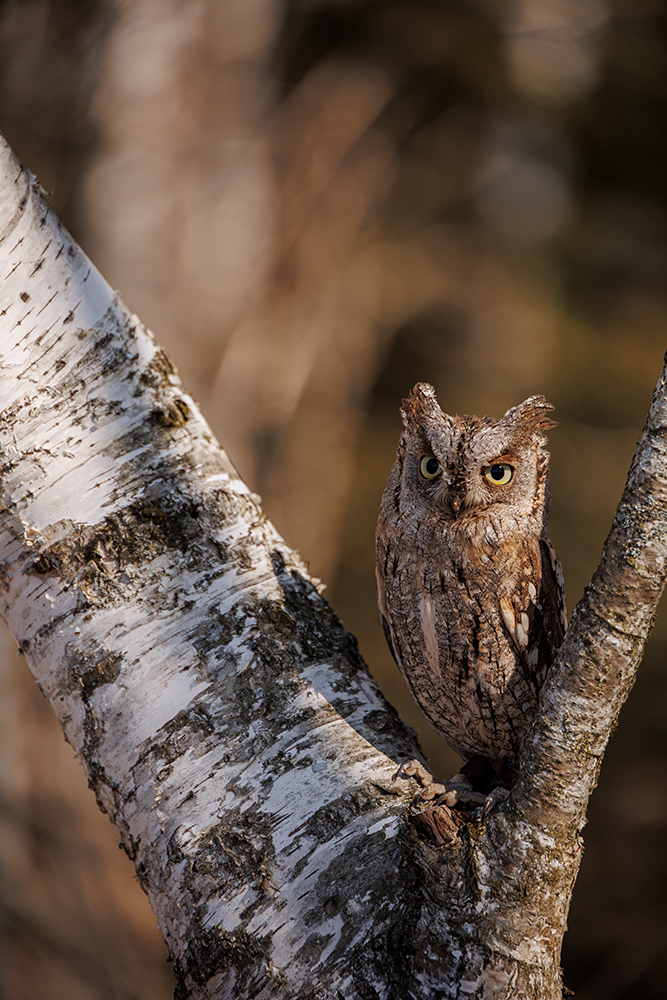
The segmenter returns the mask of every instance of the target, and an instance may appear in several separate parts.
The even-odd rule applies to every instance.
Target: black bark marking
[[[187,404],[184,400],[179,398],[175,400],[170,404],[162,408],[152,410],[151,417],[155,424],[165,429],[185,426],[190,416],[190,410]]]

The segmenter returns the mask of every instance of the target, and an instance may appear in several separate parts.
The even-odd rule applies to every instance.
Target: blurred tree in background
[[[552,434],[552,537],[564,565],[570,609],[597,564],[667,343],[667,6],[660,0],[114,0],[0,0],[0,127],[18,154],[53,194],[51,203],[109,280],[167,348],[219,437],[287,540],[330,585],[329,593],[391,701],[417,731],[437,773],[450,774],[459,764],[414,708],[384,644],[375,609],[373,537],[376,512],[400,431],[399,402],[417,380],[432,382],[446,411],[498,415],[530,394],[543,393],[555,404],[560,425]],[[167,998],[174,987],[152,914],[49,711],[6,639],[0,683],[0,1000]],[[585,835],[587,851],[575,895],[564,953],[565,981],[581,1000],[662,999],[667,938],[667,627],[659,621],[636,687],[609,750]]]

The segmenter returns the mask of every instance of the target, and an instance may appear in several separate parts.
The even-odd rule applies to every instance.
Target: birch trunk
[[[580,829],[608,736],[634,675],[664,582],[666,521],[664,372],[600,569],[576,613],[554,670],[511,798],[484,821],[471,812],[454,842],[439,847],[422,839],[410,819],[416,786],[395,776],[398,764],[419,755],[416,745],[370,679],[356,648],[300,563],[263,515],[257,498],[241,482],[153,337],[125,308],[45,205],[37,185],[3,143],[0,173],[0,391],[2,614],[84,767],[101,808],[107,811],[153,905],[175,964],[178,997],[203,998],[541,998],[561,997],[559,957],[566,916],[580,857]]]

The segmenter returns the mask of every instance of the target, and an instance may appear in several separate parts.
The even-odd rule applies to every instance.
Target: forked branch
[[[666,524],[665,377],[663,373],[600,568],[575,614],[523,759],[522,776],[508,803],[482,821],[473,810],[450,845],[438,848],[421,840],[405,816],[416,786],[394,776],[398,765],[419,754],[414,742],[372,683],[352,641],[219,448],[172,366],[136,318],[132,317],[45,205],[36,184],[3,142],[0,152],[0,393],[2,613],[84,766],[99,802],[116,825],[168,940],[182,997],[325,998],[558,997],[560,945],[579,855],[579,830],[609,732],[633,679],[664,582]]]

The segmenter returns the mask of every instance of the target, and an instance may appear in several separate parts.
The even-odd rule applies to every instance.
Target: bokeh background
[[[560,425],[552,434],[552,537],[563,562],[570,608],[595,570],[667,346],[667,7],[655,0],[0,0],[0,129],[51,195],[51,203],[103,272],[169,351],[216,433],[284,536],[329,586],[328,592],[390,700],[418,733],[437,773],[451,775],[459,761],[423,723],[390,659],[377,621],[373,574],[373,525],[400,429],[399,402],[417,380],[432,382],[446,411],[498,415],[530,394],[543,393],[555,404]],[[0,1000],[167,1000],[174,983],[154,917],[43,698],[5,637],[0,674]],[[667,998],[667,624],[662,616],[608,752],[585,832],[586,848],[564,950],[565,983],[582,1000]]]

